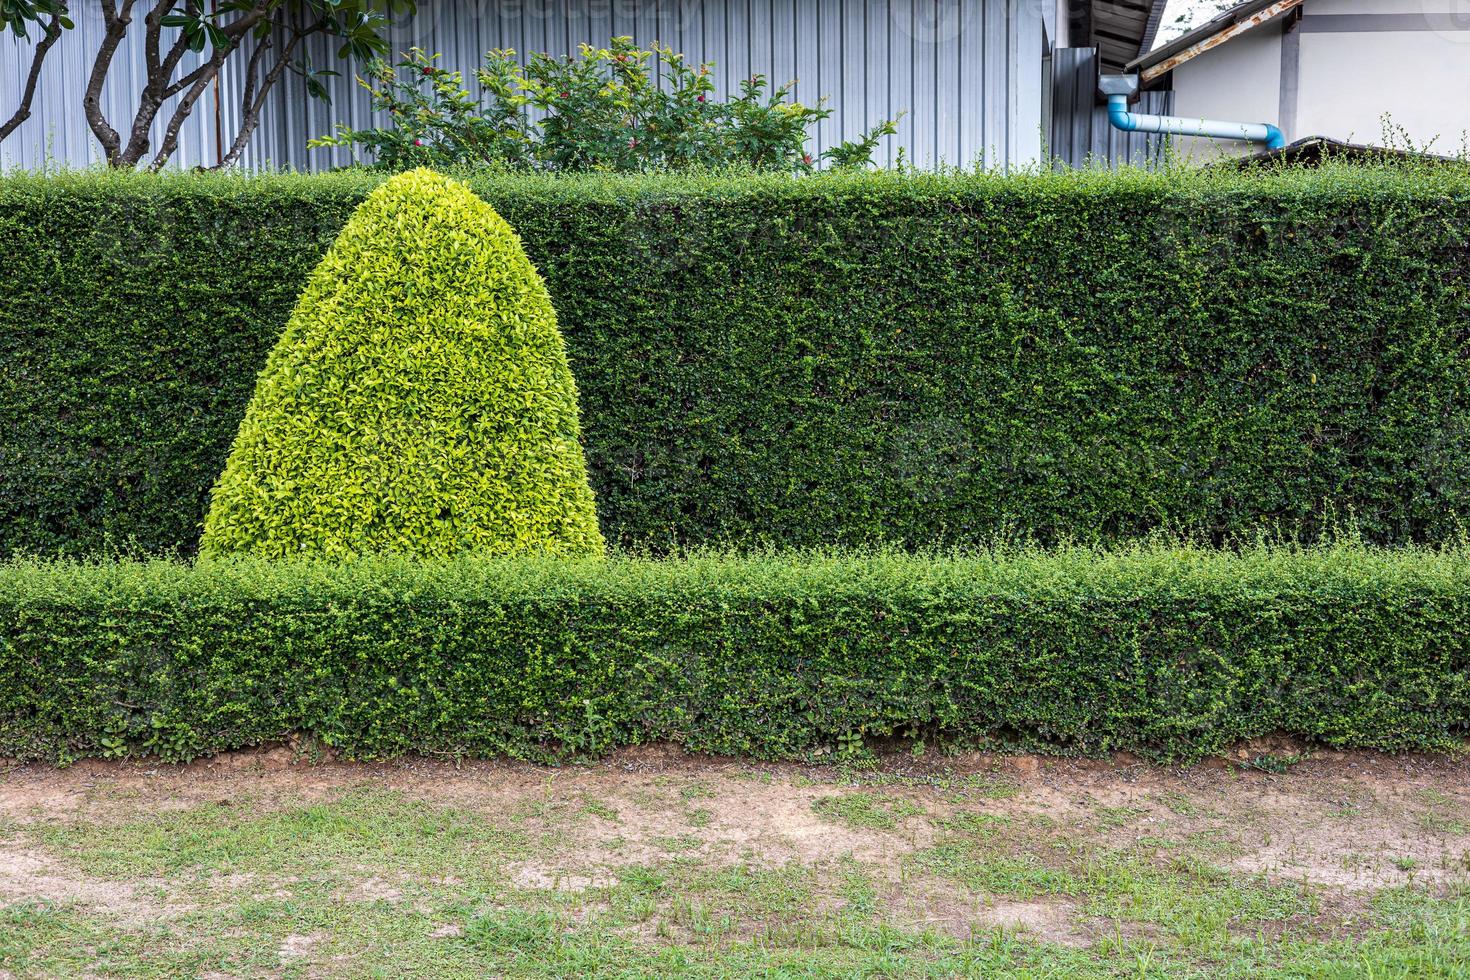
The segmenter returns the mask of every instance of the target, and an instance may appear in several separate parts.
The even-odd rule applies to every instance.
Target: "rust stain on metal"
[[[1141,82],[1148,82],[1211,49],[1300,5],[1304,0],[1280,0],[1275,3],[1207,38],[1201,40],[1167,59],[1144,70],[1141,74]]]

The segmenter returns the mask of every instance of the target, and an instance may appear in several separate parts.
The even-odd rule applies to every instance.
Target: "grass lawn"
[[[1139,764],[975,755],[945,758],[897,756],[852,769],[694,759],[662,747],[620,753],[598,764],[551,769],[518,764],[412,760],[373,766],[321,762],[280,748],[177,767],[87,762],[62,771],[27,766],[0,776],[0,977],[723,976],[1313,977],[1470,976],[1470,761],[1323,752],[1299,760],[1296,750],[1253,748],[1229,762],[1177,771]]]

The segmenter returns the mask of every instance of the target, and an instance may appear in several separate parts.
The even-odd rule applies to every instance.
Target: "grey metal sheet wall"
[[[1106,107],[1097,102],[1097,49],[1089,48],[1057,48],[1052,51],[1052,85],[1050,103],[1050,137],[1047,150],[1055,160],[1074,167],[1131,165],[1145,167],[1156,165],[1162,159],[1168,138],[1156,135],[1122,132],[1108,122]],[[1135,111],[1152,114],[1170,114],[1173,106],[1173,92],[1150,91],[1142,93]]]
[[[394,50],[416,46],[444,55],[440,64],[472,74],[487,49],[501,47],[563,55],[585,42],[604,45],[611,36],[630,34],[641,43],[659,41],[685,53],[691,62],[714,61],[719,90],[733,93],[742,78],[759,73],[779,81],[798,79],[794,96],[809,103],[828,95],[836,112],[815,131],[817,152],[903,111],[899,135],[886,141],[880,159],[891,164],[901,150],[912,163],[1001,166],[1035,162],[1041,150],[1042,33],[1040,7],[1029,0],[421,0],[418,17],[392,28]],[[0,147],[0,164],[35,168],[48,159],[78,166],[95,160],[100,153],[80,111],[80,91],[102,32],[101,17],[90,0],[74,3],[78,25],[51,53],[32,119]],[[247,166],[322,169],[347,162],[345,151],[307,150],[306,139],[329,132],[336,121],[359,127],[371,122],[366,93],[354,82],[349,65],[334,82],[331,106],[308,99],[301,78],[288,74],[279,85],[243,161]],[[203,98],[186,128],[175,162],[186,167],[216,160],[215,99]],[[119,53],[117,67],[128,84],[109,84],[103,99],[116,127],[129,118],[142,70],[141,38],[133,36]],[[29,60],[26,45],[0,40],[0,113],[15,103]],[[239,80],[233,61],[222,74],[219,112],[226,146],[236,130]],[[335,61],[325,39],[309,53],[318,67]]]

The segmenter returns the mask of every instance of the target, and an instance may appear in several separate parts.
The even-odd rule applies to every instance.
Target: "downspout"
[[[1179,135],[1264,143],[1268,149],[1279,149],[1285,146],[1285,136],[1277,126],[1267,123],[1234,122],[1132,113],[1128,111],[1128,99],[1138,88],[1138,77],[1134,75],[1102,75],[1099,80],[1099,89],[1108,99],[1108,116],[1111,124],[1122,131]]]

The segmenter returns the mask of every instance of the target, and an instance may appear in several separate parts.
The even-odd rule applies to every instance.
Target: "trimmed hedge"
[[[481,555],[538,552],[584,556],[604,554],[580,439],[576,389],[548,293],[509,225],[465,185],[426,169],[400,174],[372,192],[313,272],[284,332],[269,356],[212,499],[199,551],[205,555],[244,553],[267,558],[332,558],[377,552],[436,558],[470,550]]]
[[[357,757],[410,752],[557,758],[668,738],[692,749],[780,758],[860,751],[863,739],[909,734],[944,740],[988,739],[1088,752],[1126,749],[1166,758],[1192,759],[1237,739],[1279,731],[1336,745],[1400,749],[1449,747],[1470,730],[1470,552],[1341,548],[1302,552],[1173,550],[1021,552],[934,559],[885,553],[638,560],[468,559],[430,565],[383,559],[338,564],[231,562],[6,565],[0,572],[0,754],[61,759],[99,753],[150,752],[177,759],[306,732]]]
[[[1266,522],[1307,535],[1348,516],[1372,542],[1446,541],[1470,515],[1470,179],[1462,167],[1412,171],[1340,167],[1278,174],[834,175],[815,177],[479,177],[471,185],[516,228],[549,285],[579,384],[590,474],[605,532],[623,544],[763,539],[787,545],[885,540],[913,545],[981,541],[1007,528],[1055,538],[1122,540],[1165,524],[1225,539]],[[190,551],[252,386],[308,272],[377,178],[359,174],[255,177],[89,173],[0,178],[0,239],[7,249],[0,299],[0,552],[92,553],[110,543]]]

